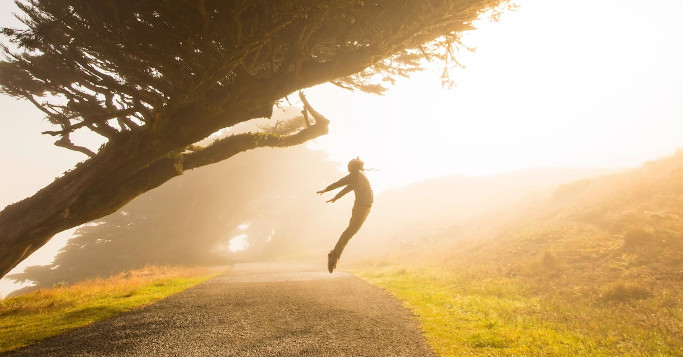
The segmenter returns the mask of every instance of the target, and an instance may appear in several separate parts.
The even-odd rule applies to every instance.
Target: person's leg
[[[331,253],[335,255],[338,260],[342,252],[349,241],[359,230],[369,214],[371,206],[354,206],[352,210],[352,215],[347,228],[341,235],[335,247]]]

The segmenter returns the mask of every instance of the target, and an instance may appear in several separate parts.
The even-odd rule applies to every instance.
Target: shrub
[[[651,296],[650,291],[646,288],[639,285],[632,283],[622,282],[618,282],[612,284],[605,289],[601,295],[604,300],[611,301],[628,301],[634,299],[645,299]]]
[[[624,247],[632,247],[636,246],[649,245],[655,242],[655,238],[654,234],[650,231],[642,228],[630,228],[624,235]]]
[[[558,259],[555,254],[550,251],[545,251],[542,258],[542,264],[543,268],[549,271],[553,271],[557,269],[559,264]]]
[[[522,275],[537,277],[556,277],[559,271],[560,263],[559,265],[559,260],[553,252],[549,251],[545,251],[542,255],[521,266],[520,265]],[[506,276],[511,277],[517,276],[516,272],[511,272]]]

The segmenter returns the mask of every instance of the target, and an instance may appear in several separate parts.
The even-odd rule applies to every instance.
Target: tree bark
[[[82,164],[55,181],[33,196],[6,208],[0,214],[0,244],[2,251],[0,258],[0,275],[4,276],[14,267],[48,241],[55,234],[112,213],[139,195],[157,187],[174,177],[182,174],[184,170],[197,168],[227,159],[241,152],[260,147],[286,147],[300,144],[327,133],[328,122],[319,120],[316,124],[295,134],[284,137],[270,134],[254,133],[236,135],[225,139],[200,151],[163,158],[135,171],[128,169],[124,170],[125,162],[119,158],[120,170],[112,170],[108,168],[114,164],[107,156],[96,157]]]

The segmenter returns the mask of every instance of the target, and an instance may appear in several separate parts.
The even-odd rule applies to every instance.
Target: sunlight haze
[[[499,23],[481,22],[464,39],[465,44],[476,49],[474,53],[461,52],[460,62],[467,67],[451,75],[457,86],[451,90],[442,89],[440,85],[441,66],[432,64],[434,68],[402,81],[382,97],[353,93],[328,85],[311,94],[311,100],[321,106],[332,120],[330,135],[318,139],[314,147],[328,151],[332,159],[342,162],[358,155],[379,171],[371,172],[380,187],[400,186],[419,179],[454,174],[483,175],[536,167],[632,167],[683,148],[683,69],[683,45],[680,41],[683,25],[676,16],[683,10],[683,3],[675,1],[636,2],[632,1],[520,1],[518,11],[503,14]]]
[[[330,134],[307,145],[324,151],[343,168],[349,159],[360,155],[370,169],[377,190],[400,186],[425,178],[456,174],[483,175],[537,167],[632,167],[683,148],[683,130],[683,45],[679,39],[683,26],[677,16],[683,9],[683,2],[669,0],[644,2],[628,1],[553,1],[521,0],[517,11],[504,13],[498,23],[480,21],[464,38],[465,45],[476,48],[474,54],[461,49],[459,61],[467,67],[450,73],[457,86],[450,90],[441,88],[441,63],[431,63],[429,70],[400,81],[384,96],[353,93],[328,84],[307,90],[312,102],[331,120]],[[85,157],[80,154],[52,146],[53,138],[38,134],[49,127],[38,110],[7,97],[2,97],[4,112],[2,122],[15,128],[14,134],[4,130],[0,136],[3,167],[11,167],[7,184],[0,187],[0,203],[7,204],[28,196]],[[11,2],[4,2],[1,24],[17,25],[10,15]],[[89,136],[79,140],[92,148],[97,148],[101,142]]]
[[[0,159],[0,355],[61,356],[100,355],[265,356],[683,356],[683,20],[683,0],[467,0],[171,1],[3,0],[0,9]],[[28,30],[12,15],[24,8]]]
[[[344,171],[348,160],[357,156],[364,160],[374,188],[377,192],[429,178],[451,175],[485,175],[541,167],[619,168],[637,166],[646,161],[670,154],[682,147],[683,115],[683,44],[680,40],[683,28],[679,15],[683,10],[683,2],[670,0],[647,1],[573,1],[521,0],[517,11],[504,13],[498,23],[479,21],[477,29],[466,34],[464,44],[477,49],[473,54],[461,49],[459,61],[467,67],[450,73],[457,86],[450,90],[441,88],[442,63],[431,63],[428,70],[400,81],[383,96],[355,93],[327,84],[305,90],[312,104],[331,120],[330,133],[309,143],[309,147],[321,150]],[[56,138],[40,135],[41,131],[52,129],[41,113],[30,104],[2,95],[0,99],[3,110],[0,122],[13,130],[0,130],[0,165],[5,168],[0,194],[0,207],[28,197],[85,158],[82,154],[52,146]],[[5,1],[0,5],[0,26],[16,26],[13,2]],[[77,132],[72,139],[95,150],[103,142],[91,134],[81,136]],[[35,263],[33,256],[19,267]],[[301,106],[297,98],[291,104]]]

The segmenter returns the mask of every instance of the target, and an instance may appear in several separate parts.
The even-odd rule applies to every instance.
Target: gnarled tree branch
[[[182,154],[182,163],[184,169],[193,169],[225,160],[241,152],[261,147],[287,147],[302,144],[312,139],[319,137],[328,133],[329,120],[313,109],[303,95],[299,94],[305,104],[305,109],[310,110],[316,120],[314,124],[304,128],[294,134],[286,135],[280,135],[272,133],[262,132],[240,134],[229,136],[210,145],[200,150],[194,151],[190,153]]]
[[[80,152],[89,156],[90,157],[95,157],[96,155],[94,152],[89,149],[85,147],[75,145],[70,141],[68,136],[64,136],[58,140],[54,143],[57,146],[63,147],[67,149],[75,151]]]
[[[186,148],[219,130],[258,117],[271,117],[273,103],[295,91],[332,80],[352,88],[373,88],[372,77],[381,72],[390,76],[403,75],[420,65],[408,50],[423,45],[424,51],[439,58],[437,45],[423,44],[448,36],[474,21],[480,13],[507,0],[433,0],[377,1],[319,0],[312,7],[296,0],[187,1],[118,1],[31,0],[20,4],[28,30],[10,30],[1,32],[23,52],[14,54],[5,48],[7,62],[0,62],[0,92],[28,99],[38,106],[60,130],[48,132],[68,139],[58,143],[90,155],[94,154],[68,141],[69,132],[85,127],[110,139],[96,154],[33,196],[0,211],[0,277],[49,240],[53,234],[111,213],[139,195],[190,169],[217,162],[243,151],[259,147],[282,147],[295,145],[327,133],[327,120],[303,100],[316,122],[289,136],[270,133],[248,133],[229,137],[203,149],[187,153]],[[123,102],[114,109],[105,102],[114,98]],[[111,119],[120,120],[116,128],[106,124]],[[248,71],[241,67],[246,60]]]

